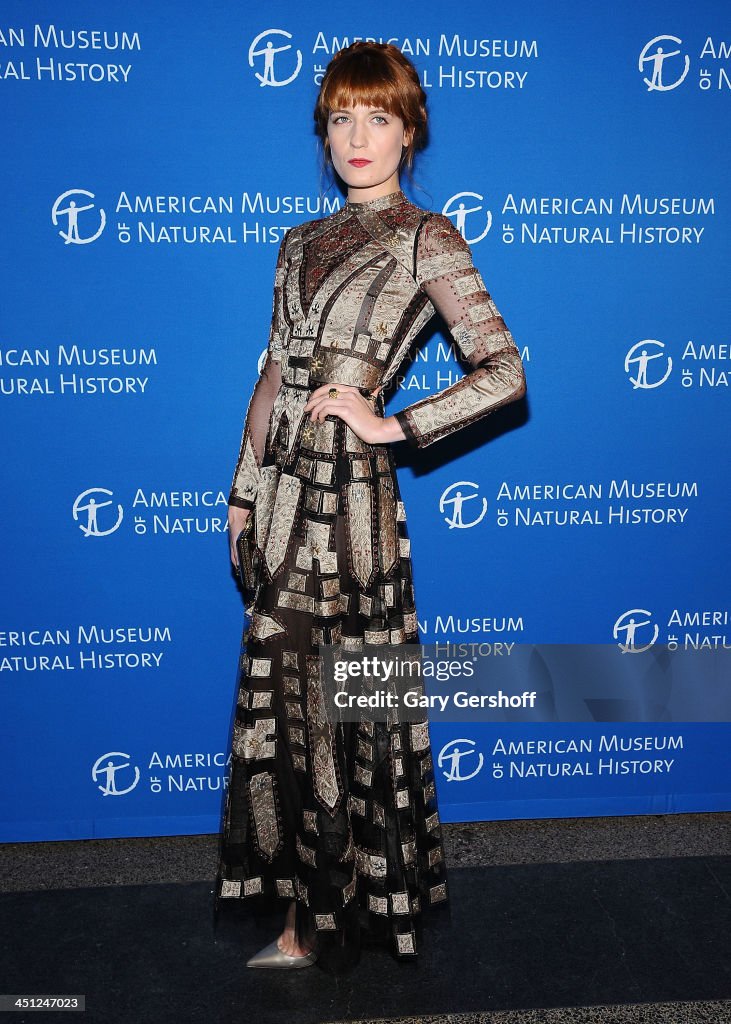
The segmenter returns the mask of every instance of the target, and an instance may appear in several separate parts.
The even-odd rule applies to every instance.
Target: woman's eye
[[[347,119],[347,115],[337,115],[332,118],[332,124],[338,124],[342,119]],[[375,115],[373,119],[382,123],[387,124],[388,122],[387,118],[382,115]]]

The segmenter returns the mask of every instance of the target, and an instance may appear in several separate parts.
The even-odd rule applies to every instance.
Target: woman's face
[[[409,137],[400,118],[383,110],[359,105],[354,107],[331,111],[328,120],[328,137],[333,165],[338,174],[349,187],[349,191],[364,189],[373,190],[362,198],[374,198],[398,188],[398,167],[402,154],[402,147],[408,145]]]

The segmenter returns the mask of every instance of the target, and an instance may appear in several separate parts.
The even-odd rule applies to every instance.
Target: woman
[[[335,54],[325,73],[315,109],[315,122],[326,158],[347,188],[347,202],[333,215],[289,228],[279,248],[268,354],[249,406],[229,500],[231,559],[237,564],[235,540],[251,512],[263,566],[242,661],[232,742],[232,769],[223,818],[215,907],[242,902],[258,911],[278,906],[287,911],[282,933],[247,963],[254,967],[300,967],[315,963],[337,973],[357,963],[363,938],[386,943],[397,960],[417,958],[423,917],[449,912],[447,882],[427,721],[393,724],[369,721],[331,724],[322,707],[320,644],[339,644],[356,652],[363,643],[419,644],[408,535],[391,446],[402,439],[415,448],[423,448],[525,394],[524,369],[515,343],[472,262],[469,248],[448,217],[417,208],[401,192],[398,175],[427,137],[426,97],[414,66],[391,44],[357,42]],[[384,417],[382,391],[394,378],[416,335],[438,311],[473,370],[453,385]]]

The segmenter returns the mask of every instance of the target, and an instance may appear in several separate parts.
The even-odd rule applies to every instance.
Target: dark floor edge
[[[729,1024],[731,1020],[731,1001],[612,1004],[547,1009],[541,1008],[504,1011],[484,1011],[431,1016],[402,1016],[390,1018],[322,1019],[317,1024],[540,1024],[622,1024]]]

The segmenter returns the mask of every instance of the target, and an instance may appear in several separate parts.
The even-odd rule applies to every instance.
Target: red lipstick
[[[373,161],[364,159],[352,159],[347,162],[356,167],[362,167],[368,164]]]

